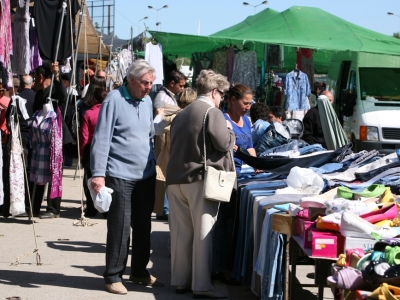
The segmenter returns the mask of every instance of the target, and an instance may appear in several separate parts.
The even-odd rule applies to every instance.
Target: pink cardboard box
[[[304,237],[304,233],[306,229],[310,227],[313,222],[306,219],[298,218],[296,218],[296,234],[297,236]]]
[[[311,248],[312,252],[312,256],[333,258],[337,257],[337,237],[335,233],[329,232],[317,231],[313,230],[311,231],[312,241],[312,246]]]
[[[311,230],[317,230],[316,227],[315,222],[308,221],[304,221],[303,224],[303,232],[304,248],[308,248],[308,249],[312,248],[312,239]]]

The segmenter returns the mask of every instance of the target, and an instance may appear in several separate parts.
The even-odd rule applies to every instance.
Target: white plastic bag
[[[100,190],[98,194],[95,193],[91,186],[91,178],[89,178],[87,183],[88,185],[93,202],[95,208],[101,213],[109,212],[108,211],[112,201],[112,197],[111,194],[113,193],[113,189],[103,186]]]
[[[306,192],[309,194],[319,194],[322,190],[324,186],[324,182],[322,178],[316,173],[312,170],[308,168],[293,167],[290,172],[287,178],[287,182],[288,186],[302,192]]]

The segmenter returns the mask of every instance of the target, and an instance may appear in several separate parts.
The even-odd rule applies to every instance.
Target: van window
[[[352,93],[356,93],[356,71],[354,70],[353,69],[350,73],[349,79],[349,83],[347,89],[351,91]]]
[[[360,80],[360,85],[361,99],[364,100],[368,96],[374,97],[375,99],[383,101],[400,101],[400,68],[359,68]]]

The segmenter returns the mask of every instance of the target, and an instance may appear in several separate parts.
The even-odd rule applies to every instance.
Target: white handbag
[[[224,202],[229,202],[231,195],[236,179],[236,172],[230,172],[222,171],[218,170],[213,167],[206,165],[206,158],[205,127],[205,123],[208,112],[212,107],[210,107],[206,112],[204,116],[203,123],[203,131],[204,153],[204,165],[205,169],[204,176],[204,199],[213,201]],[[232,160],[233,166],[235,165],[233,159],[232,150],[229,151]]]

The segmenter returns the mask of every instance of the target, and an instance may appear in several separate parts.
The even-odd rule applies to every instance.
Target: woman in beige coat
[[[181,294],[193,290],[193,299],[220,299],[227,298],[227,295],[216,291],[211,281],[212,257],[212,231],[218,212],[219,202],[205,200],[203,196],[204,178],[204,141],[206,145],[207,156],[207,166],[211,166],[218,170],[229,171],[235,170],[229,153],[235,143],[235,136],[231,128],[231,124],[227,123],[222,113],[218,108],[225,92],[229,87],[229,83],[225,77],[210,70],[202,70],[196,81],[198,97],[195,102],[178,114],[173,121],[171,127],[171,138],[170,159],[167,167],[166,180],[170,211],[170,216],[169,220],[171,236],[171,284],[177,286],[176,293]],[[205,124],[205,142],[203,138],[203,120],[205,113],[210,107]]]

